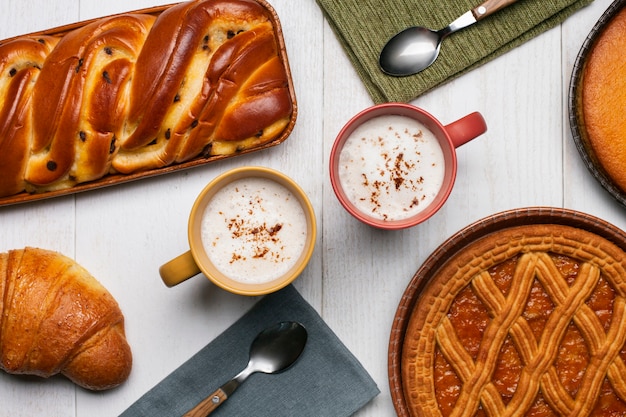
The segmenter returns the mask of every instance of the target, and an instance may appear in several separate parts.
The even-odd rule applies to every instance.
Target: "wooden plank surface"
[[[130,380],[115,391],[95,394],[77,388],[61,377],[45,381],[0,373],[1,415],[106,416],[117,415],[237,319],[256,300],[227,294],[199,278],[173,289],[165,288],[158,275],[158,266],[187,249],[186,220],[196,195],[214,176],[233,166],[262,165],[275,168],[294,178],[308,194],[317,214],[319,233],[314,257],[295,285],[376,380],[382,393],[356,415],[363,417],[395,416],[387,383],[387,348],[391,324],[398,302],[412,276],[429,254],[452,234],[478,219],[501,211],[528,206],[555,206],[585,211],[626,229],[625,209],[614,201],[587,172],[572,142],[567,113],[567,90],[573,64],[582,42],[611,0],[598,0],[557,27],[488,64],[413,101],[447,124],[473,111],[480,111],[487,121],[489,132],[458,149],[459,168],[456,185],[445,207],[429,221],[410,230],[385,232],[368,228],[350,217],[341,207],[333,194],[328,177],[328,155],[337,132],[353,114],[372,104],[333,33],[314,1],[271,0],[282,22],[299,108],[297,124],[290,138],[278,147],[213,165],[87,193],[23,205],[0,208],[0,251],[31,245],[57,250],[76,259],[105,285],[121,304],[135,361]],[[0,38],[120,12],[159,5],[152,0],[3,0],[0,15]]]

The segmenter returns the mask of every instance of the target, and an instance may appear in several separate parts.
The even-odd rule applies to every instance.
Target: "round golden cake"
[[[402,349],[401,372],[404,399],[411,416],[626,416],[626,254],[617,246],[596,234],[565,225],[534,224],[512,227],[487,235],[471,243],[455,254],[435,273],[419,297],[409,318]]]
[[[581,88],[584,125],[587,135],[587,143],[595,157],[606,173],[621,190],[626,191],[626,114],[624,110],[626,106],[626,41],[626,8],[622,8],[611,20],[597,37],[595,44],[588,54],[584,69]]]

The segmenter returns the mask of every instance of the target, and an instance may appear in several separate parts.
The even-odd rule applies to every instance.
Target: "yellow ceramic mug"
[[[316,239],[316,221],[312,206],[303,190],[290,178],[275,170],[262,167],[244,167],[231,170],[220,175],[205,187],[195,201],[188,221],[188,235],[190,250],[162,265],[159,271],[164,283],[170,287],[178,284],[202,272],[210,280],[219,287],[237,294],[254,296],[277,291],[292,282],[303,270],[311,257]]]

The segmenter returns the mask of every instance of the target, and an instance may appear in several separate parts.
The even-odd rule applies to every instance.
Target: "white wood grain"
[[[114,416],[122,411],[232,323],[257,300],[225,293],[199,277],[174,288],[165,288],[158,275],[158,266],[187,249],[186,230],[187,217],[197,193],[217,174],[239,165],[263,165],[279,169],[296,180],[308,194],[317,215],[319,231],[317,245],[311,262],[295,285],[374,377],[382,394],[356,414],[360,417],[395,416],[387,383],[387,347],[391,325],[398,302],[413,274],[435,248],[460,229],[481,218],[503,210],[535,205],[565,207],[586,211],[626,228],[625,209],[614,201],[587,172],[573,144],[567,114],[567,91],[573,63],[587,33],[611,1],[597,0],[559,26],[490,63],[415,100],[414,104],[424,108],[447,124],[472,111],[480,111],[486,119],[489,132],[458,149],[459,168],[455,189],[443,209],[427,222],[407,231],[384,232],[366,227],[349,216],[337,202],[328,179],[328,155],[336,134],[349,117],[372,103],[345,54],[314,1],[271,0],[281,19],[298,101],[298,122],[288,141],[273,149],[191,170],[88,193],[24,205],[0,208],[0,251],[31,245],[55,249],[75,258],[110,290],[125,313],[127,333],[134,355],[133,371],[128,382],[118,389],[96,394],[78,389],[61,377],[44,380],[0,374],[1,415]],[[99,16],[158,5],[154,0],[60,0],[3,0],[0,16],[0,39]]]

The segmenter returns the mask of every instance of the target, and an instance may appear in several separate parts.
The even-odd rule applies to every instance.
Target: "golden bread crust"
[[[626,413],[626,407],[626,294],[626,254],[611,242],[583,230],[563,225],[530,225],[515,227],[491,234],[472,243],[456,254],[440,269],[424,289],[410,317],[403,346],[401,371],[406,403],[412,416],[504,416],[508,415],[553,416],[559,415],[584,416],[600,412]]]
[[[46,59],[34,89],[33,106],[34,129],[31,148],[31,155],[26,173],[26,181],[34,187],[55,188],[53,184],[57,186],[69,186],[99,178],[108,173],[118,146],[116,138],[120,136],[123,123],[124,94],[131,77],[132,68],[154,19],[154,16],[129,14],[97,21],[70,32],[61,39]]]
[[[116,301],[104,287],[83,268],[74,261],[55,252],[34,248],[28,248],[21,250],[13,250],[0,256],[0,368],[12,374],[26,374],[47,377],[60,373],[65,375],[80,386],[94,390],[110,389],[126,381],[132,366],[132,355],[124,333],[124,318]]]
[[[0,173],[0,195],[9,195],[18,193],[26,189],[25,172],[30,158],[33,126],[32,108],[32,99],[33,91],[41,69],[47,57],[58,41],[57,37],[43,36],[39,37],[25,37],[0,45],[0,75],[0,93],[5,99],[0,106]]]

